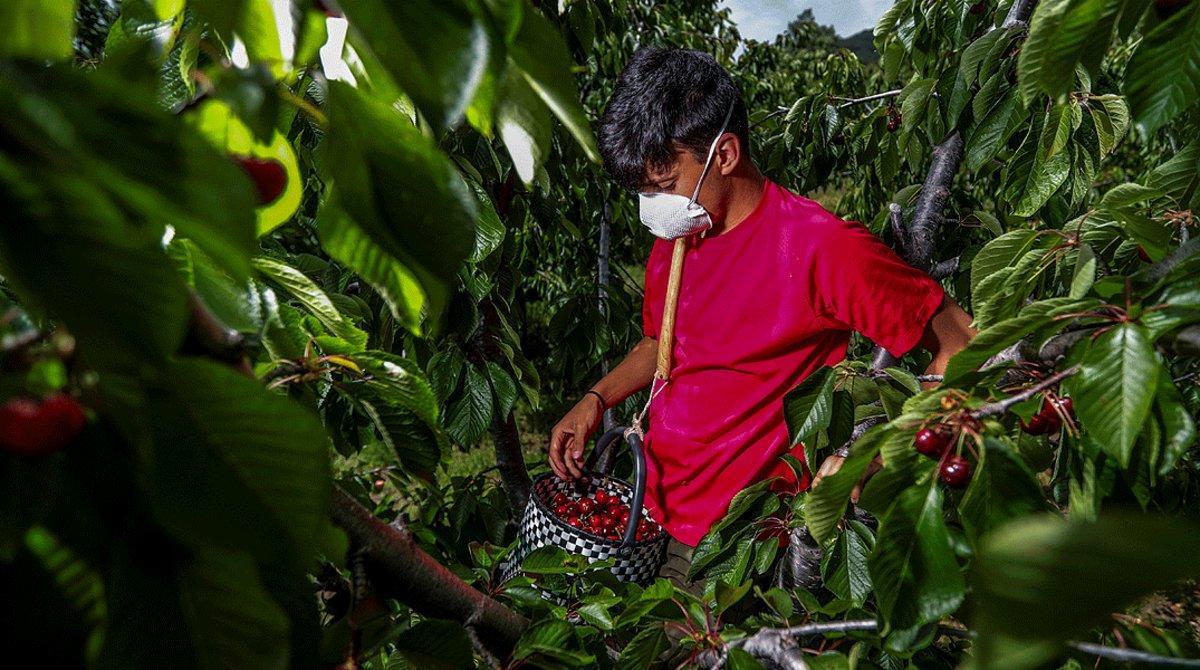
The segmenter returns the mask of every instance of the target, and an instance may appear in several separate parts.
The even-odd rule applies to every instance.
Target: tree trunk
[[[509,502],[513,522],[518,524],[528,501],[531,487],[531,479],[526,468],[514,412],[510,411],[506,418],[494,417],[491,423],[490,432],[494,445],[497,468],[501,477],[501,484]]]

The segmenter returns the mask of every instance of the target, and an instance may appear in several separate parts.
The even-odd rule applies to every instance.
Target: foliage
[[[878,64],[864,64],[805,14],[772,43],[744,42],[716,2],[461,0],[274,2],[263,0],[16,1],[0,9],[0,233],[3,399],[66,392],[87,407],[88,425],[63,452],[37,459],[1,454],[0,573],[17,585],[6,629],[59,664],[206,667],[339,666],[351,652],[367,667],[472,667],[488,661],[473,628],[421,612],[420,603],[371,596],[360,553],[327,514],[335,488],[348,493],[460,578],[529,618],[504,667],[650,667],[663,662],[761,667],[742,641],[756,631],[818,621],[877,619],[878,631],[827,635],[811,666],[952,667],[968,652],[982,667],[1033,667],[1069,654],[1063,643],[1123,630],[1131,645],[1177,656],[1195,653],[1177,632],[1105,619],[1146,593],[1199,573],[1192,523],[1200,493],[1196,464],[1198,265],[1194,212],[1200,204],[1200,2],[1165,11],[1134,0],[1042,0],[1026,23],[1004,24],[1011,2],[895,2],[874,30]],[[956,132],[965,142],[933,260],[959,259],[944,285],[981,329],[934,390],[921,388],[922,354],[875,371],[858,336],[846,361],[803,382],[784,401],[790,430],[811,464],[850,442],[844,468],[812,491],[775,496],[763,482],[742,492],[696,550],[692,570],[707,586],[698,598],[659,580],[643,587],[616,582],[601,565],[549,551],[529,557],[524,575],[500,584],[499,567],[514,539],[511,474],[526,465],[506,426],[538,427],[569,405],[606,362],[640,338],[640,268],[647,245],[631,198],[603,179],[590,129],[631,51],[651,42],[705,49],[733,71],[753,111],[753,154],[767,175],[904,244],[887,222],[891,202],[909,223],[934,148]],[[913,433],[937,422],[959,427],[953,450],[971,459],[975,474],[963,492],[940,484],[936,464],[913,451]],[[1075,409],[1052,436],[1021,431],[1046,397],[1070,396]],[[820,546],[819,585],[790,583],[782,566],[808,545]],[[267,197],[234,157],[253,157],[285,177],[282,190]],[[600,302],[595,272],[600,225],[610,227],[612,278]],[[458,467],[492,443],[505,490],[487,466]],[[940,633],[961,622],[980,634],[970,647]],[[884,465],[852,504],[851,491],[877,455]],[[541,599],[539,587],[571,594],[568,606]]]

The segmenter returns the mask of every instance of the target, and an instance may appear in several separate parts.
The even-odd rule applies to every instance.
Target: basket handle
[[[601,457],[605,451],[623,437],[629,446],[634,462],[633,495],[631,502],[629,519],[619,547],[626,548],[635,540],[637,526],[641,519],[645,493],[646,473],[646,466],[642,440],[640,436],[624,427],[617,426],[604,433],[597,441],[596,447],[588,456],[584,466],[590,470],[599,458],[601,463],[606,463]],[[595,469],[599,474],[608,475],[608,468]],[[606,459],[610,465],[612,459]]]

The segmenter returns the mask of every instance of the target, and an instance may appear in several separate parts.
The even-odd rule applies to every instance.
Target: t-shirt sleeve
[[[649,253],[645,269],[643,302],[642,307],[642,323],[644,336],[657,339],[660,333],[665,294],[666,273],[663,266],[660,241],[656,240]]]
[[[826,317],[850,330],[857,331],[895,356],[903,356],[919,342],[929,321],[941,306],[944,296],[944,289],[927,274],[911,266],[859,222],[843,220],[829,214],[829,219],[821,227],[820,244],[815,247],[812,277],[815,294],[813,300]]]

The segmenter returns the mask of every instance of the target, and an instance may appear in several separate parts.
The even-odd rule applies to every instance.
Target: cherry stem
[[[1078,372],[1080,365],[1074,365],[1045,379],[1021,392],[1003,400],[983,405],[970,414],[977,420],[987,417],[1002,414],[1014,405],[1032,397],[1038,393],[1057,384],[1062,380]]]

